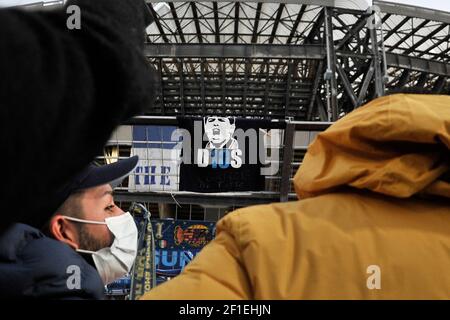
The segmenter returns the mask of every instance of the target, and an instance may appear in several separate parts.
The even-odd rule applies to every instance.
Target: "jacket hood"
[[[319,134],[309,147],[302,164],[294,177],[294,187],[299,198],[305,198],[331,192],[342,187],[350,187],[369,190],[376,193],[401,198],[407,198],[417,194],[432,195],[450,198],[450,96],[405,94],[398,94],[379,98],[352,112],[338,121],[325,131]]]

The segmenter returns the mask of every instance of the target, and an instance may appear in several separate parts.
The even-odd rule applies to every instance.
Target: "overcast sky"
[[[402,3],[412,5],[429,8],[441,10],[445,11],[450,12],[450,1],[446,0],[391,0],[388,2]]]
[[[447,11],[450,12],[450,1],[446,0],[390,0],[389,2],[403,3],[406,4],[413,5],[430,8]],[[37,2],[41,0],[0,0],[0,6],[5,6],[17,4],[23,4]],[[48,1],[50,0],[43,0]]]

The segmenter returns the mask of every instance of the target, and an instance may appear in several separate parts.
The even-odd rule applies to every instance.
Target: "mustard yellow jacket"
[[[344,117],[318,136],[309,148],[302,165],[295,176],[294,183],[300,201],[249,207],[235,211],[218,222],[216,238],[189,264],[181,275],[143,295],[143,299],[450,299],[450,115],[450,96],[394,95],[377,99]]]

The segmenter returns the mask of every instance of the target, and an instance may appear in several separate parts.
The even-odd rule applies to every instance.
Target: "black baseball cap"
[[[70,180],[58,193],[58,201],[60,206],[71,194],[81,190],[90,188],[110,183],[113,188],[119,185],[125,177],[127,177],[136,167],[139,159],[137,155],[129,158],[118,160],[117,162],[105,165],[99,166],[92,163]]]

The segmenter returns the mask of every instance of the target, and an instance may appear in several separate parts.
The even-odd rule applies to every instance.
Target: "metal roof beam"
[[[440,57],[444,61],[448,62],[450,61],[450,57],[447,55],[450,51],[450,47],[447,48],[447,49],[440,53],[434,56],[436,57]]]
[[[402,38],[396,43],[392,46],[389,47],[388,51],[390,52],[396,49],[403,43],[412,36],[414,35],[422,28],[431,21],[429,20],[425,20],[416,27],[410,32]]]
[[[355,108],[359,105],[358,104],[357,98],[353,90],[353,88],[345,72],[342,67],[339,63],[336,63],[336,68],[344,88],[344,89],[353,105],[354,109]]]
[[[404,19],[388,32],[384,38],[385,43],[386,41],[386,40],[390,38],[392,35],[396,34],[399,29],[411,19],[411,17],[405,17]]]
[[[357,23],[355,23],[353,27],[346,33],[345,37],[341,39],[339,43],[335,46],[335,50],[338,50],[344,45],[355,35],[363,28],[366,26],[367,22],[367,16],[362,16]]]
[[[241,3],[237,2],[235,4],[235,9],[234,26],[234,31],[233,42],[236,43],[238,42],[239,30],[239,18],[240,8],[240,4]]]
[[[419,54],[418,57],[420,57],[426,54],[427,54],[437,47],[441,45],[449,42],[450,38],[450,33],[443,39],[438,41],[434,44],[432,46],[428,47],[426,51]]]
[[[265,58],[282,59],[308,59],[319,60],[324,58],[326,54],[325,47],[320,45],[301,45],[291,46],[287,45],[249,44],[151,44],[146,44],[144,50],[145,55],[149,57],[160,58],[176,58],[180,57],[195,58],[244,58],[261,59]],[[444,62],[432,61],[425,59],[390,53],[386,53],[386,61],[388,66],[435,74],[437,75],[450,76],[450,64]]]
[[[409,69],[415,71],[431,73],[437,75],[450,76],[450,64],[419,58],[393,54],[388,53],[386,56],[386,61],[388,66],[406,69]]]
[[[154,7],[150,5],[148,6],[153,17],[155,23],[157,27],[159,32],[160,32],[162,39],[163,37],[164,42],[169,43],[169,41],[160,22],[158,17],[159,17],[153,8]]]
[[[380,8],[381,12],[385,13],[415,17],[448,23],[450,23],[450,13],[443,11],[421,7],[403,4],[394,3],[383,1],[374,0],[373,4]],[[334,7],[336,4],[336,0],[270,0],[271,3],[298,4],[302,4],[326,7]],[[242,2],[242,0],[213,0],[217,2]],[[167,3],[176,2],[186,2],[186,0],[166,0]],[[146,0],[147,3],[156,3],[161,2],[161,0]],[[260,2],[263,0],[247,0],[246,3],[253,3]],[[196,2],[211,2],[211,0],[196,0]]]
[[[191,2],[191,7],[193,15],[195,25],[198,39],[199,43],[203,43],[202,34],[201,30],[198,16],[197,9],[195,2]]]
[[[362,84],[359,93],[357,101],[357,104],[360,105],[362,104],[367,95],[370,83],[372,82],[373,76],[375,72],[374,60],[372,60],[364,76]]]
[[[186,42],[184,37],[180,22],[176,12],[176,9],[173,3],[169,2],[169,6],[171,11],[171,13],[174,19],[175,24],[177,29],[178,35],[179,35],[182,42],[184,43]]]
[[[281,59],[285,58],[300,59],[322,59],[325,55],[325,47],[318,45],[301,45],[297,46],[281,45],[247,44],[146,44],[144,50],[145,55],[149,57],[166,57],[213,58],[276,58]]]
[[[215,23],[215,41],[216,43],[220,43],[220,30],[218,14],[218,7],[217,2],[213,2],[214,21]]]
[[[325,18],[325,9],[322,9],[318,15],[317,19],[314,23],[305,41],[305,43],[307,43],[308,44],[313,42],[313,40],[320,31],[320,27],[323,25]]]
[[[255,15],[255,20],[253,32],[251,43],[257,43],[259,24],[262,7],[263,2],[259,2],[257,6],[256,12]]]
[[[300,9],[295,22],[294,23],[292,28],[288,39],[287,40],[287,44],[289,44],[291,43],[296,31],[301,20],[302,19],[306,9],[306,5],[302,5]]]
[[[442,24],[430,33],[425,37],[421,38],[423,39],[421,40],[414,44],[414,45],[404,52],[405,55],[407,55],[411,53],[427,41],[428,41],[436,34],[446,27],[448,26],[444,24]]]
[[[269,40],[269,43],[272,44],[275,38],[279,23],[280,23],[281,16],[283,11],[285,7],[285,3],[284,5],[283,3],[279,5],[276,16],[275,20]]]

